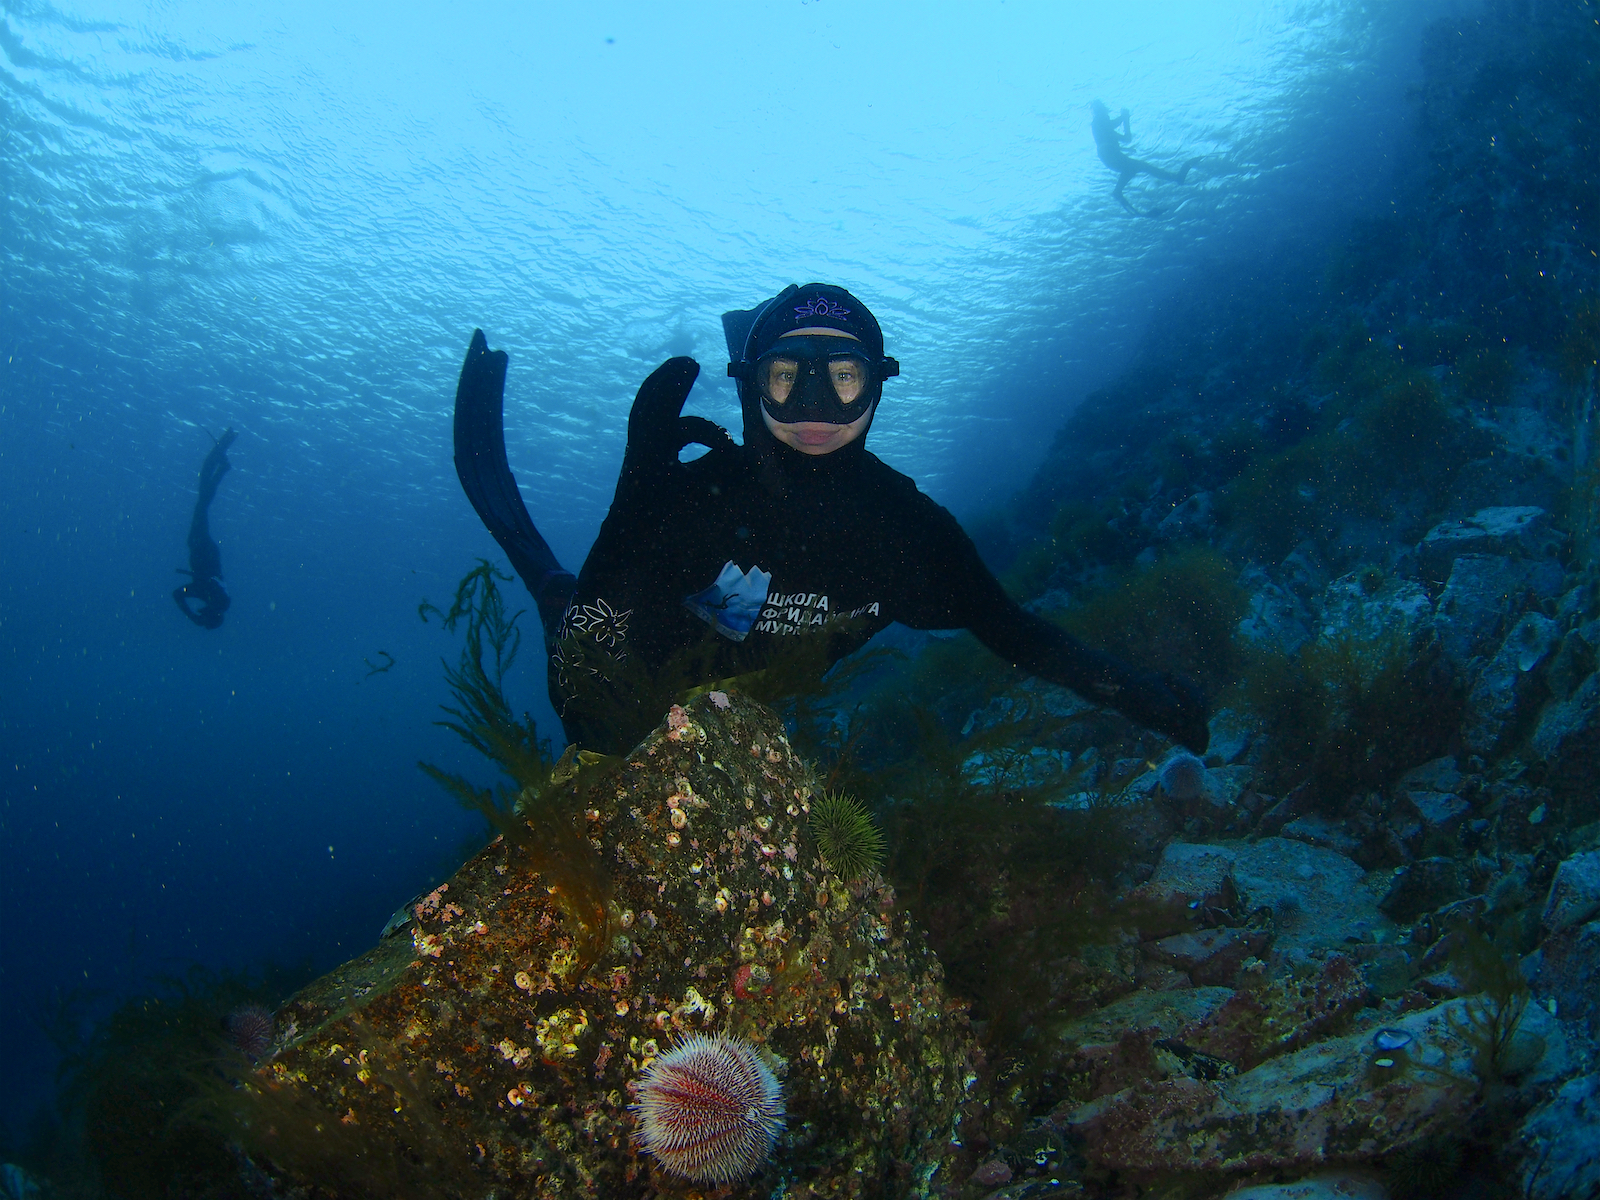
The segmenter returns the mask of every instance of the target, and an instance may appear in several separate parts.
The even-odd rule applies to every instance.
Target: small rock
[[[1247,765],[1239,765],[1211,769],[1207,771],[1203,794],[1212,807],[1219,809],[1230,808],[1237,803],[1256,775],[1255,769]]]
[[[1318,814],[1308,814],[1285,824],[1282,829],[1282,836],[1334,851],[1349,856],[1360,848],[1360,842],[1346,831],[1343,822]]]
[[[1406,772],[1401,778],[1397,786],[1399,791],[1418,790],[1452,793],[1459,789],[1463,777],[1454,757],[1446,756],[1431,761]]]
[[[1371,1174],[1346,1169],[1321,1172],[1287,1183],[1272,1183],[1249,1186],[1228,1192],[1223,1200],[1388,1200],[1389,1192],[1382,1182]]]
[[[1174,911],[1186,913],[1201,909],[1231,909],[1239,899],[1232,875],[1233,855],[1219,848],[1200,844],[1172,842],[1165,847],[1154,873],[1135,893],[1140,898],[1168,906]]]
[[[1403,793],[1423,825],[1432,832],[1450,833],[1460,826],[1470,810],[1470,805],[1459,796],[1452,793],[1429,791],[1410,791]]]
[[[1600,911],[1600,850],[1593,850],[1570,857],[1557,867],[1540,921],[1549,932],[1555,933],[1587,921]]]
[[[1529,956],[1525,969],[1536,995],[1563,1020],[1576,1022],[1586,1027],[1591,1036],[1600,1036],[1600,920],[1567,929],[1548,938],[1534,955]]]
[[[1403,635],[1407,645],[1414,645],[1433,623],[1434,607],[1426,591],[1416,583],[1408,579],[1387,578],[1377,592],[1369,594],[1364,587],[1360,572],[1353,572],[1330,583],[1322,596],[1322,625],[1317,637],[1325,641],[1351,636],[1361,642],[1378,643],[1397,634]]]
[[[1434,1134],[1456,1129],[1474,1105],[1471,1089],[1458,1086],[1450,1077],[1471,1078],[1474,1049],[1459,1033],[1472,1025],[1473,1001],[1460,999],[1384,1021],[1385,1027],[1410,1035],[1418,1047],[1410,1061],[1427,1064],[1428,1070],[1409,1069],[1375,1087],[1370,1075],[1375,1027],[1318,1042],[1268,1060],[1238,1075],[1203,1081],[1184,1075],[1140,1082],[1082,1104],[1057,1111],[1053,1119],[1081,1136],[1083,1155],[1095,1166],[1118,1171],[1302,1171],[1322,1166],[1329,1145],[1360,1147],[1361,1157],[1377,1158]],[[1536,1006],[1528,1006],[1522,1021],[1526,1045],[1547,1047],[1542,1059],[1530,1064],[1523,1083],[1535,1087],[1552,1083],[1573,1062],[1560,1023]]]
[[[969,1181],[980,1186],[992,1187],[1008,1183],[1012,1178],[1013,1172],[1003,1159],[997,1158],[985,1163],[976,1169],[970,1177]]]
[[[1297,594],[1264,578],[1250,598],[1247,614],[1237,623],[1237,633],[1245,642],[1292,655],[1311,638],[1311,614],[1308,606]]]
[[[1281,831],[1285,824],[1309,811],[1314,797],[1314,790],[1312,782],[1308,781],[1294,788],[1277,803],[1266,810],[1257,823],[1256,832],[1263,836],[1275,835]]]
[[[1210,739],[1207,756],[1208,760],[1222,766],[1231,765],[1241,758],[1250,748],[1256,737],[1257,731],[1255,724],[1248,718],[1232,709],[1222,709],[1213,715],[1209,723]]]
[[[1157,962],[1187,972],[1197,986],[1227,986],[1236,976],[1245,959],[1264,952],[1270,939],[1263,931],[1223,927],[1173,935],[1145,945],[1144,952]]]

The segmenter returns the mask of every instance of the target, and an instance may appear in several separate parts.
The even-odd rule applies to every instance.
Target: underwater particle
[[[643,1071],[637,1085],[638,1101],[629,1107],[639,1120],[636,1142],[670,1172],[695,1182],[731,1183],[755,1173],[765,1163],[783,1126],[785,1110],[781,1084],[752,1044],[727,1035],[688,1034]]]
[[[274,1037],[275,1027],[273,1014],[261,1005],[247,1004],[236,1008],[229,1013],[224,1022],[228,1037],[234,1047],[253,1061],[258,1061],[270,1053]]]
[[[1180,749],[1163,762],[1158,772],[1158,781],[1167,798],[1178,801],[1191,801],[1200,797],[1204,786],[1206,769],[1203,760],[1192,754]]]
[[[809,819],[810,828],[824,860],[843,880],[853,880],[876,868],[882,859],[885,839],[868,812],[854,797],[828,791],[812,804]]]

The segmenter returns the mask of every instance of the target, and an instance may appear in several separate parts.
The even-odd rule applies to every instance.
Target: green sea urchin
[[[867,809],[851,796],[828,792],[812,802],[809,823],[821,854],[829,867],[847,881],[856,879],[879,866],[884,852],[884,838]]]

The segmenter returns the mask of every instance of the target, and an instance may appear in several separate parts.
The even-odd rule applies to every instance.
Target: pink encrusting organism
[[[755,1173],[765,1163],[783,1127],[785,1111],[781,1084],[753,1045],[737,1037],[691,1033],[645,1069],[636,1086],[638,1101],[630,1107],[640,1121],[635,1141],[671,1172],[694,1182],[730,1183]]]

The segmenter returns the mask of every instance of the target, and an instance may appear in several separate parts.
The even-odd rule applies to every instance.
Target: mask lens
[[[840,402],[848,405],[860,398],[867,382],[867,368],[864,360],[854,355],[839,355],[831,358],[827,364],[828,377],[834,393]]]
[[[760,383],[765,396],[777,404],[785,404],[789,399],[802,367],[798,361],[790,358],[777,357],[770,359],[763,359],[760,364]]]

